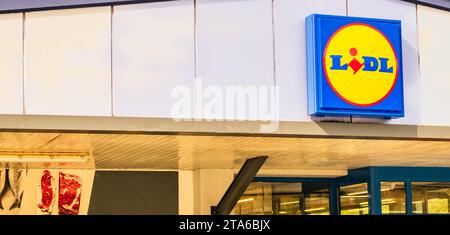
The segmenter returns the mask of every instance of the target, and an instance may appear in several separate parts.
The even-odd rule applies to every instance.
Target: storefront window
[[[306,182],[253,182],[249,186],[234,208],[233,214],[240,215],[330,215],[330,183]],[[418,214],[450,214],[450,182],[411,182],[411,200],[413,213]],[[369,202],[368,183],[359,183],[339,187],[339,209],[341,215],[365,215],[369,214]],[[405,182],[380,182],[380,192],[381,214],[406,214],[406,186]]]
[[[303,183],[304,207],[304,214],[309,215],[330,215],[329,194],[329,183]]]
[[[340,187],[340,215],[365,215],[369,213],[369,208],[368,204],[369,200],[368,187],[367,183],[359,183],[361,184],[356,184],[344,186]]]
[[[263,187],[262,183],[251,183],[246,190],[244,194],[240,199],[234,209],[234,213],[240,215],[264,215],[263,196]]]
[[[412,203],[413,213],[420,214],[445,214],[450,212],[449,203],[450,186],[450,182],[412,182]]]
[[[260,182],[252,182],[238,202],[233,211],[237,215],[315,215],[326,215],[330,214],[329,195],[330,190],[328,183],[296,183]]]
[[[266,184],[267,188],[271,190],[272,202],[272,209],[271,214],[278,215],[297,215],[301,214],[301,183],[272,183],[270,184]],[[267,197],[271,197],[268,194]]]
[[[404,182],[381,182],[381,198],[382,214],[406,214],[406,195],[405,186]]]
[[[234,214],[241,215],[296,215],[301,214],[301,183],[270,183],[252,182],[238,202],[234,209]]]

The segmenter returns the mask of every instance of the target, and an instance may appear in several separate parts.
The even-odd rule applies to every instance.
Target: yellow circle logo
[[[352,23],[344,26],[337,30],[329,39],[325,47],[323,58],[323,67],[326,79],[334,92],[342,99],[348,103],[358,106],[372,106],[377,104],[386,98],[391,92],[395,86],[397,80],[398,70],[398,64],[396,55],[393,47],[388,39],[382,32],[370,25],[361,23]]]

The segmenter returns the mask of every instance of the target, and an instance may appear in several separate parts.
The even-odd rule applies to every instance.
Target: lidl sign
[[[360,116],[394,118],[404,116],[401,35],[401,22],[396,20],[362,18],[313,14],[306,18],[306,23],[308,103],[308,110],[310,115],[319,116]]]

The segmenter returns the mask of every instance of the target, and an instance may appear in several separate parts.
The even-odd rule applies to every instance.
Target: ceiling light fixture
[[[255,199],[253,198],[249,198],[245,199],[242,199],[237,202],[237,203],[241,203],[253,201]]]
[[[17,163],[30,163],[34,162],[39,163],[55,163],[76,162],[85,162],[89,159],[90,154],[86,152],[20,152],[4,151],[0,151],[0,162]]]

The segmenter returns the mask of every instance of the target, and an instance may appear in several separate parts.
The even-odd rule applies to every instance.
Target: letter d
[[[364,66],[363,71],[376,71],[378,68],[378,60],[374,57],[363,56],[362,59],[363,57],[364,62]]]

